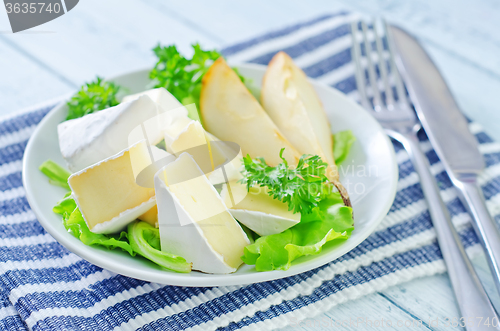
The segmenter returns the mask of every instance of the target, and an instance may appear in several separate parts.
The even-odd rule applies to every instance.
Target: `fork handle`
[[[484,321],[488,318],[488,322],[495,318],[498,322],[498,316],[487,295],[464,249],[459,236],[454,227],[448,210],[442,199],[435,178],[430,171],[430,165],[426,157],[420,148],[417,136],[415,132],[404,134],[388,131],[389,135],[402,143],[408,153],[413,164],[419,176],[423,192],[427,201],[433,225],[437,235],[438,243],[444,259],[455,295],[463,318],[466,330],[472,331],[483,330],[491,330],[490,326],[484,325]],[[482,317],[482,323],[478,320]],[[500,326],[495,329],[500,330]]]
[[[494,278],[497,289],[500,293],[500,233],[494,221],[489,213],[481,190],[477,183],[477,175],[471,174],[467,176],[464,176],[460,179],[452,178],[453,183],[459,190],[459,195],[464,204],[472,216],[472,224],[476,233],[478,236],[485,251],[488,262]]]

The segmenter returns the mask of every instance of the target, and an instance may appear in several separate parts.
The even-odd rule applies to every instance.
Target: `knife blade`
[[[477,178],[485,166],[483,157],[480,153],[477,140],[469,130],[467,120],[460,110],[443,77],[429,56],[419,43],[417,39],[402,29],[394,26],[388,26],[389,35],[397,56],[397,65],[402,75],[419,119],[432,145],[456,188],[462,201],[471,215],[473,228],[478,236],[485,251],[497,288],[500,294],[500,234],[496,225],[488,211],[480,188],[477,182]]]

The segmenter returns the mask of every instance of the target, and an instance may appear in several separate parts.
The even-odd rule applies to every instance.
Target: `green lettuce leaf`
[[[330,194],[323,199],[317,207],[310,213],[302,215],[300,223],[281,233],[277,234],[260,237],[252,244],[244,248],[242,259],[246,264],[255,265],[256,271],[287,270],[290,266],[292,261],[302,256],[311,255],[320,253],[323,246],[328,242],[347,239],[353,230],[352,209],[343,205],[342,200],[339,193],[335,192]]]
[[[136,253],[132,248],[127,239],[127,232],[122,232],[117,235],[111,235],[97,234],[90,231],[80,211],[77,207],[75,201],[70,197],[71,192],[69,192],[64,199],[59,202],[52,210],[56,213],[62,215],[63,219],[63,223],[67,231],[84,243],[86,245],[96,245],[103,246],[109,249],[120,248],[134,257]]]
[[[137,221],[128,225],[128,236],[132,249],[139,254],[164,268],[178,272],[186,273],[191,271],[192,264],[187,262],[184,258],[160,250],[160,239],[159,230],[145,222]]]
[[[145,222],[137,221],[129,225],[127,231],[123,231],[119,234],[98,234],[91,232],[87,225],[70,192],[69,192],[53,208],[54,213],[61,215],[63,220],[63,224],[67,231],[84,243],[86,245],[95,245],[105,247],[109,249],[120,248],[128,253],[132,256],[139,254],[164,268],[179,272],[191,272],[191,264],[186,262],[184,258],[161,251],[160,242],[159,230]],[[51,183],[56,185],[67,184],[67,180],[70,174],[65,170],[54,162],[49,160],[45,162],[40,166],[40,170],[52,180]]]
[[[69,190],[70,188],[68,184],[68,179],[71,174],[61,166],[51,160],[48,160],[40,165],[39,170],[49,178],[49,183],[55,185],[60,186]]]
[[[109,249],[120,248],[128,253],[132,256],[139,254],[164,268],[179,272],[191,272],[191,264],[186,262],[184,258],[161,251],[160,246],[160,241],[159,230],[145,222],[137,221],[129,225],[127,231],[123,231],[119,234],[97,234],[90,231],[70,192],[68,192],[64,198],[53,208],[54,213],[62,215],[63,223],[67,231],[84,243],[86,245],[95,245],[105,247]]]
[[[71,213],[75,210],[77,206],[75,201],[74,200],[71,196],[71,192],[68,192],[61,201],[58,202],[56,206],[53,207],[53,212],[61,215],[64,221],[65,221],[70,218]]]
[[[337,165],[341,163],[346,159],[348,155],[352,145],[356,139],[351,130],[345,130],[347,131],[342,131],[334,134],[333,137],[334,145],[333,150],[335,162]]]

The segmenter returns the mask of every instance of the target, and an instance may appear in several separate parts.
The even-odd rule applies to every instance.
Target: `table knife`
[[[469,131],[468,122],[460,110],[444,79],[431,59],[416,38],[398,27],[390,26],[394,46],[397,54],[397,65],[404,78],[408,92],[413,103],[419,119],[431,143],[458,192],[459,197],[472,217],[472,225],[484,249],[497,289],[500,294],[500,234],[496,224],[488,212],[482,192],[477,180],[485,165],[484,160],[479,150],[477,141],[473,134]]]

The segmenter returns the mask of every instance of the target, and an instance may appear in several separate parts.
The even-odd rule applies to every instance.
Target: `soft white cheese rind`
[[[156,103],[147,96],[143,96],[135,100],[117,105],[113,107],[75,119],[63,122],[58,127],[59,144],[62,155],[66,161],[69,169],[73,172],[79,171],[109,157],[114,155],[130,146],[137,141],[129,142],[129,134],[140,124],[158,115],[158,107]],[[162,138],[160,130],[151,141],[152,145],[160,142]]]
[[[181,205],[179,201],[171,192],[161,178],[155,177],[155,188],[158,210],[158,221],[162,250],[184,257],[188,261],[193,263],[193,269],[207,273],[216,274],[225,274],[234,272],[238,269],[231,267],[224,262],[223,257],[212,248],[203,235],[202,231],[191,218]],[[180,223],[192,223],[181,227]]]
[[[119,214],[119,215],[108,221],[95,225],[92,230],[93,233],[102,234],[117,233],[126,228],[126,226],[148,211],[156,205],[156,200],[154,196],[151,199],[134,208],[125,211]]]
[[[123,98],[122,102],[128,102],[133,101],[143,96],[148,96],[163,109],[159,112],[164,112],[172,110],[180,107],[184,108],[187,117],[187,111],[177,99],[169,92],[164,88],[155,88],[157,89],[152,89],[138,93],[126,96]]]
[[[94,233],[103,234],[115,233],[124,229],[130,223],[148,211],[156,205],[156,200],[154,196],[137,206],[123,211],[118,215],[107,221],[94,225],[93,227],[89,226],[90,231]],[[72,192],[72,195],[78,208],[82,211],[82,215],[88,226],[89,224],[79,200],[80,198],[75,189],[71,183],[71,178],[79,176],[94,168],[99,166],[101,164],[123,156],[126,152],[136,145],[123,150],[118,153],[73,174],[68,178],[68,183]],[[150,146],[152,149],[153,157],[164,157],[169,155],[168,153],[154,146]],[[141,141],[135,145],[145,144],[145,141]]]
[[[270,235],[280,233],[299,223],[299,221],[281,217],[276,215],[273,215],[258,211],[247,210],[237,209],[229,209],[229,212],[240,222],[259,235],[262,236]]]
[[[163,179],[164,173],[162,168],[155,176],[155,188],[158,210],[158,221],[160,233],[161,245],[161,249],[183,257],[188,261],[193,263],[193,269],[207,273],[216,274],[225,274],[234,272],[238,269],[231,266],[226,263],[223,256],[213,249],[199,225],[187,211],[176,196],[169,188]],[[215,188],[211,185],[198,167],[200,176],[213,191],[214,196],[220,198]],[[251,244],[247,236],[243,230],[238,226],[241,235],[245,240],[245,245]],[[186,157],[192,158],[186,153],[179,155],[179,159]],[[226,208],[224,212],[229,213]],[[222,200],[221,204],[225,206]]]
[[[267,204],[262,202],[258,205],[254,206],[264,210],[253,210],[239,206],[237,205],[248,197],[249,199],[251,193],[247,193],[246,186],[237,182],[229,182],[224,185],[221,194],[222,199],[224,200],[229,208],[229,212],[233,215],[233,217],[256,233],[261,236],[270,235],[280,233],[297,224],[300,222],[300,217],[294,215],[295,219],[265,212],[274,209],[266,208]],[[285,215],[290,213],[286,205],[278,202],[276,205],[282,207],[281,213]],[[264,194],[267,199],[268,197],[267,193],[262,192],[258,194]],[[228,185],[231,189],[231,195],[228,189]]]
[[[143,96],[149,96],[159,107],[158,113],[159,113],[158,117],[145,122],[146,131],[157,131],[156,128],[160,128],[160,132],[153,132],[155,139],[159,135],[161,136],[160,141],[163,137],[163,132],[166,128],[170,127],[175,120],[180,117],[188,117],[188,110],[169,92],[164,88],[160,88],[152,89],[131,95],[125,96],[122,101],[122,103],[133,101]]]
[[[241,151],[237,154],[215,136],[205,131],[200,123],[187,117],[178,117],[165,131],[165,142],[167,150],[172,154],[179,155],[183,152],[187,152],[191,154],[205,172],[210,182],[214,185],[220,184],[227,181],[238,180],[242,178],[241,171],[243,167]],[[211,149],[207,148],[210,143]],[[213,166],[209,167],[211,161]],[[202,146],[207,146],[204,150]],[[211,167],[211,172],[207,169]],[[178,148],[182,145],[182,149]]]

